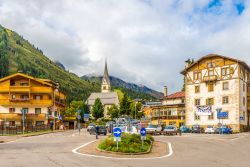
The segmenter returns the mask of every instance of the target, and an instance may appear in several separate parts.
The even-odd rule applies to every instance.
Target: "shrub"
[[[101,142],[98,147],[99,149],[109,151],[116,152],[131,153],[135,153],[146,152],[150,147],[154,139],[151,135],[147,135],[143,145],[142,147],[141,135],[135,134],[123,133],[121,136],[121,142],[119,142],[119,147],[117,151],[117,146],[115,140],[114,142],[114,137],[115,136],[111,135]]]

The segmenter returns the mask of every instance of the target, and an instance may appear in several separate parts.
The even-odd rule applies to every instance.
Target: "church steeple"
[[[101,91],[102,93],[107,92],[111,92],[111,88],[109,76],[108,73],[107,62],[105,59],[105,63],[104,74],[102,80]]]

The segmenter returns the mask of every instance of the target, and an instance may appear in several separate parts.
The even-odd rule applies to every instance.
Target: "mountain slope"
[[[26,74],[36,77],[41,78],[47,78],[60,83],[60,88],[67,93],[68,97],[67,96],[68,101],[74,100],[80,100],[85,99],[89,96],[91,92],[99,90],[99,87],[93,83],[88,82],[80,79],[78,76],[63,69],[46,57],[40,49],[36,48],[16,33],[10,30],[0,26],[0,39],[2,37],[6,38],[7,47],[1,47],[2,39],[0,42],[1,54],[3,51],[7,53],[4,62],[8,67],[8,71],[4,72],[0,71],[2,77],[21,71]]]
[[[15,32],[5,28],[0,25],[0,78],[10,75],[19,71],[37,78],[47,78],[60,83],[60,89],[67,94],[67,101],[69,102],[73,100],[86,100],[91,92],[100,92],[100,81],[96,82],[92,80],[87,79],[85,80],[80,78],[76,75],[65,70],[63,65],[58,61],[54,62],[47,58],[40,49],[31,44],[21,36],[16,33]],[[155,98],[146,93],[142,92],[129,89],[131,87],[120,87],[122,84],[114,84],[113,89],[117,85],[117,89],[121,90],[128,93],[128,95],[132,98],[152,99]]]
[[[156,91],[149,88],[145,86],[139,86],[133,83],[129,83],[122,80],[116,77],[110,76],[111,85],[113,89],[119,89],[128,93],[129,91],[131,95],[132,93],[132,91],[135,95],[139,96],[134,98],[142,98],[142,99],[146,97],[146,95],[149,96],[145,99],[149,99],[160,98],[164,95],[161,93]],[[96,83],[101,84],[102,77],[100,76],[89,76],[85,75],[85,76],[80,77],[84,80]]]

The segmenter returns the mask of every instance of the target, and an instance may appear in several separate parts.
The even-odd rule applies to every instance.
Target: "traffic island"
[[[140,135],[132,135],[131,137],[126,136],[129,134],[123,134],[121,137],[121,142],[119,142],[118,148],[117,150],[116,143],[113,136],[110,136],[103,140],[98,140],[86,145],[78,150],[76,151],[78,152],[85,155],[98,156],[103,157],[124,158],[154,158],[166,156],[169,152],[168,144],[164,142],[157,141],[153,141],[153,137],[147,136],[146,140],[144,142],[144,146],[142,146],[142,144],[140,140]],[[127,137],[127,139],[123,138]]]

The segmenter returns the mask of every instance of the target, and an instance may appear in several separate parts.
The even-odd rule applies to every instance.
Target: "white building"
[[[92,106],[93,106],[96,99],[99,98],[101,100],[102,104],[104,107],[104,117],[108,118],[108,109],[113,105],[119,106],[119,101],[118,96],[116,92],[112,92],[111,90],[111,86],[109,77],[108,72],[107,64],[105,61],[105,66],[104,73],[102,81],[101,90],[101,92],[92,93],[87,100],[87,104],[90,108],[90,112],[92,110]]]
[[[217,126],[219,122],[230,126],[235,132],[240,131],[244,131],[249,125],[249,109],[247,104],[248,102],[247,98],[248,96],[247,84],[250,82],[249,77],[250,69],[248,65],[244,62],[236,59],[218,55],[211,54],[201,58],[197,61],[190,64],[187,64],[185,69],[181,72],[185,77],[185,91],[186,99],[185,97],[186,107],[186,125],[189,126],[196,125],[200,125],[204,127],[211,125]],[[221,119],[217,119],[217,110],[219,109],[229,115]]]

